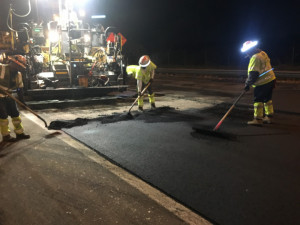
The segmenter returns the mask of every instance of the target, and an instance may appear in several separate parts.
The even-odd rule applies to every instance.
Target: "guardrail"
[[[196,69],[176,68],[158,68],[157,71],[159,73],[167,73],[186,74],[194,74],[205,75],[228,76],[235,77],[233,76],[239,77],[248,75],[247,74],[247,70],[236,70],[216,69]],[[275,68],[275,73],[277,78],[296,79],[300,79],[300,71],[276,71],[276,69]]]

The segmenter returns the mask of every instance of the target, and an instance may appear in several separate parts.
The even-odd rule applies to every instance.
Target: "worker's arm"
[[[259,76],[259,72],[255,71],[250,71],[247,79],[245,82],[245,91],[248,91],[250,89],[250,85],[254,84],[258,78]]]
[[[155,74],[155,70],[152,70],[151,73],[149,82],[152,83],[153,83]]]
[[[142,87],[142,80],[137,80],[137,86],[139,97],[141,95]]]

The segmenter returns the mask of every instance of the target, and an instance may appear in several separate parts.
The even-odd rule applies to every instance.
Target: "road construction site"
[[[300,107],[299,103],[300,89],[300,81],[296,79],[279,79],[273,94],[275,112],[274,123],[261,126],[249,126],[245,123],[252,118],[252,89],[244,95],[220,127],[218,132],[229,135],[216,136],[200,132],[204,129],[212,130],[243,90],[245,77],[227,77],[208,75],[173,73],[157,73],[153,86],[156,96],[156,109],[152,110],[145,97],[144,113],[137,112],[137,106],[133,108],[129,117],[128,109],[136,97],[135,81],[131,80],[126,91],[120,92],[116,91],[98,99],[81,100],[87,104],[71,105],[72,100],[54,102],[55,108],[51,107],[51,102],[28,102],[28,105],[50,124],[57,121],[55,130],[48,130],[40,120],[27,111],[22,110],[25,130],[31,135],[31,139],[3,146],[0,152],[1,183],[0,224],[197,224],[245,225],[256,224],[299,224],[300,182],[298,176],[300,169],[299,165]]]

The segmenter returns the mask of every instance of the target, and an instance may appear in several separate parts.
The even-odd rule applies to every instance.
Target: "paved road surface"
[[[204,135],[193,130],[196,126],[212,128],[227,110],[241,91],[243,80],[229,79],[216,80],[190,75],[159,75],[155,81],[156,86],[158,110],[137,114],[134,108],[134,119],[124,120],[124,115],[130,104],[121,102],[109,105],[91,106],[58,110],[49,109],[38,111],[48,121],[60,119],[73,119],[80,117],[96,118],[86,125],[64,130],[106,158],[131,172],[178,201],[191,208],[215,224],[229,225],[242,224],[298,224],[299,199],[300,195],[299,166],[300,107],[297,103],[299,96],[299,83],[280,82],[274,93],[275,108],[277,112],[275,124],[258,127],[247,127],[244,122],[252,117],[251,92],[247,93],[223,124],[220,131],[235,136],[237,140],[230,140]],[[83,213],[85,208],[92,209],[91,216],[101,211],[99,204],[87,204],[97,195],[91,195],[86,199],[82,200],[79,193],[85,193],[93,187],[103,186],[105,194],[112,192],[117,195],[124,193],[123,183],[118,190],[105,182],[105,177],[98,181],[102,174],[101,166],[82,158],[81,150],[77,153],[76,147],[69,151],[69,146],[64,150],[56,149],[60,142],[55,138],[30,140],[24,150],[20,142],[18,148],[11,153],[7,150],[1,152],[1,180],[7,180],[0,185],[2,195],[1,208],[0,218],[5,221],[5,216],[13,218],[9,209],[18,206],[16,215],[32,216],[38,208],[41,212],[38,220],[34,220],[29,217],[24,220],[32,223],[50,218],[51,214],[55,215],[53,221],[64,218],[67,224],[79,224],[80,219],[87,219]],[[143,216],[148,204],[142,202],[143,194],[137,193],[136,209],[141,209],[139,216],[131,213],[129,217],[134,220],[123,221],[124,224],[146,224]],[[129,199],[122,199],[122,203],[111,202],[106,199],[107,208],[120,221],[131,207],[125,204]],[[184,223],[168,213],[162,215],[161,224]],[[32,145],[41,151],[39,144],[48,147],[45,156],[29,149]],[[18,205],[16,197],[14,202],[8,201],[13,196],[19,196],[22,189],[22,206]],[[62,212],[73,215],[73,209],[75,214],[70,221]],[[39,131],[28,131],[35,136],[41,135]],[[158,215],[165,210],[156,205]],[[125,209],[124,214],[117,213],[118,207]],[[31,194],[42,189],[33,199]],[[151,224],[160,224],[156,221],[147,221]],[[23,208],[33,208],[23,213]],[[28,172],[21,168],[30,168]],[[22,176],[25,172],[27,180]],[[87,177],[82,176],[83,170]],[[113,117],[106,116],[115,113]],[[70,184],[63,181],[70,180]],[[95,180],[100,183],[94,184]]]

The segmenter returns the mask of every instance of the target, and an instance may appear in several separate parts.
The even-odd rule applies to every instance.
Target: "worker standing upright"
[[[19,112],[16,105],[16,102],[4,93],[0,91],[0,124],[1,134],[4,142],[13,142],[22,139],[26,139],[30,138],[30,135],[25,134]],[[1,88],[9,92],[16,90],[19,98],[22,103],[23,101],[23,86],[22,75],[20,71],[25,71],[26,67],[26,58],[20,55],[14,56],[9,56],[7,60],[7,64],[0,64],[0,82]],[[16,134],[16,139],[10,135],[8,116],[10,116],[14,127],[14,131]]]
[[[150,84],[147,90],[148,92],[149,101],[151,105],[151,109],[152,109],[156,108],[155,104],[155,100],[154,93],[152,89],[152,84],[154,79],[155,73],[155,69],[158,67],[149,59],[151,58],[147,55],[143,55],[139,60],[139,65],[133,65],[127,66],[126,71],[128,75],[133,75],[137,81],[137,90],[139,98],[138,101],[138,107],[139,111],[143,111],[143,107],[144,103],[142,94],[141,93],[144,87],[149,83],[151,83]]]
[[[248,121],[248,125],[260,125],[263,123],[272,123],[272,119],[274,112],[272,98],[273,89],[275,85],[276,78],[271,66],[270,59],[266,53],[257,47],[258,41],[246,41],[243,45],[241,51],[247,55],[250,59],[248,67],[248,77],[245,82],[245,86],[244,90],[249,91],[251,84],[254,88],[254,117],[252,121]]]

